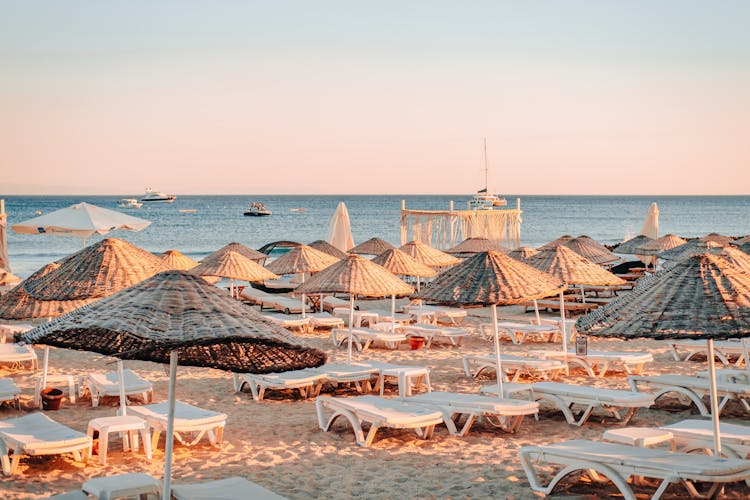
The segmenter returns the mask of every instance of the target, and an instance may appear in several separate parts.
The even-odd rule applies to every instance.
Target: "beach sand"
[[[530,489],[517,455],[521,446],[553,443],[573,438],[598,439],[605,430],[622,425],[613,419],[592,418],[583,428],[566,424],[561,413],[543,405],[539,421],[527,417],[517,434],[506,434],[483,422],[476,423],[466,438],[451,437],[444,426],[438,426],[431,440],[420,440],[413,431],[380,429],[372,448],[360,448],[345,421],[338,420],[332,432],[322,432],[318,427],[314,402],[272,391],[263,402],[254,402],[249,394],[234,392],[230,373],[184,366],[178,369],[177,398],[188,403],[229,414],[222,449],[211,448],[206,439],[191,447],[175,444],[173,483],[194,482],[239,475],[291,499],[329,498],[538,498]],[[0,496],[4,499],[33,499],[78,489],[89,478],[119,473],[142,471],[161,479],[163,473],[164,443],[163,436],[151,462],[141,453],[122,452],[120,441],[111,437],[107,466],[100,466],[95,457],[86,463],[75,462],[70,455],[22,459],[17,476],[0,478]],[[494,383],[494,376],[473,380],[464,375],[460,359],[468,353],[489,354],[493,346],[478,334],[478,325],[489,317],[488,308],[475,308],[462,323],[474,334],[459,348],[441,346],[411,351],[406,343],[398,351],[376,348],[355,355],[355,360],[375,359],[395,363],[430,366],[433,389],[477,393],[481,386]],[[590,349],[650,351],[656,360],[645,367],[646,374],[672,373],[691,374],[706,368],[705,362],[674,362],[665,342],[650,340],[625,341],[592,339]],[[52,348],[50,355],[50,373],[79,376],[89,372],[114,370],[116,365],[108,358],[92,353]],[[64,398],[61,410],[46,413],[57,421],[84,432],[89,419],[114,415],[118,398],[106,398],[94,409],[88,397],[72,404]],[[640,409],[630,425],[649,426],[671,423],[688,417],[699,418],[695,409],[680,406],[674,400],[660,402],[655,409]],[[619,498],[612,484],[600,485],[574,480],[561,483],[554,498]],[[1,367],[0,377],[12,377],[23,391],[21,412],[6,405],[0,411],[0,420],[32,412],[33,373]],[[155,402],[167,399],[168,378],[165,365],[128,361],[124,365],[154,383]],[[626,389],[626,374],[615,372],[602,379],[591,379],[578,369],[563,379],[567,382]],[[333,348],[327,331],[304,335],[307,342],[326,351],[331,361],[346,361],[346,350]],[[541,348],[559,348],[559,345],[530,341],[518,347],[505,340],[502,345],[503,352],[518,353]],[[744,483],[730,485],[725,492],[726,498],[748,498],[750,490]],[[688,494],[679,484],[670,487],[663,498],[683,498]],[[725,419],[745,419],[739,405],[729,407]],[[362,304],[362,308],[389,307],[387,300]],[[520,314],[520,307],[500,308],[500,315]],[[343,396],[356,394],[354,390],[339,388],[335,394]],[[635,491],[653,493],[653,488],[640,488]],[[396,387],[385,388],[393,396]]]

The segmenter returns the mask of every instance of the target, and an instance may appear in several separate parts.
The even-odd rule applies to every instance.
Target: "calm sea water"
[[[153,222],[142,232],[117,231],[109,235],[125,239],[145,249],[156,253],[175,248],[197,260],[230,242],[237,241],[253,248],[278,240],[289,240],[305,243],[325,238],[329,221],[338,203],[343,200],[348,207],[355,244],[376,236],[398,246],[400,242],[400,202],[404,198],[409,209],[447,210],[451,199],[461,208],[469,198],[465,195],[439,196],[250,196],[179,196],[174,203],[145,205],[142,209],[124,211]],[[674,197],[646,196],[642,197],[522,196],[523,221],[521,229],[522,244],[537,247],[562,234],[580,235],[585,234],[606,244],[613,244],[638,234],[651,202],[657,202],[660,210],[660,234],[672,233],[685,237],[697,237],[713,231],[736,236],[750,234],[750,196],[714,197]],[[24,278],[41,266],[81,249],[79,239],[46,235],[21,235],[9,230],[8,243],[12,271]],[[37,210],[46,213],[83,201],[117,210],[118,196],[7,196],[5,200],[10,225],[34,217]],[[250,201],[262,201],[274,214],[269,217],[243,217],[243,211]],[[506,196],[510,204],[515,205],[516,196]],[[195,210],[195,214],[179,212],[186,209]],[[93,243],[104,236],[98,236],[88,240]],[[291,211],[303,207],[305,211]]]

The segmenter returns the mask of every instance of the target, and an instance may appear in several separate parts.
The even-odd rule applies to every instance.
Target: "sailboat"
[[[491,210],[495,207],[502,207],[507,205],[507,200],[504,198],[488,192],[488,174],[487,151],[486,138],[483,139],[483,157],[485,177],[485,183],[484,188],[479,190],[468,203],[469,210]]]

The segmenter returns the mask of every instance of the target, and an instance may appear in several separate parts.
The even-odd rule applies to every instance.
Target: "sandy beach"
[[[271,391],[263,402],[254,402],[248,393],[234,393],[230,374],[212,369],[179,367],[177,399],[229,415],[222,449],[212,448],[206,439],[191,447],[175,444],[174,483],[194,482],[240,475],[288,498],[535,498],[518,459],[518,449],[525,445],[547,444],[574,438],[599,439],[605,430],[622,425],[611,418],[593,418],[581,428],[566,424],[560,412],[544,405],[538,421],[527,417],[517,434],[506,434],[484,422],[476,423],[466,438],[451,437],[444,426],[438,426],[431,440],[421,440],[411,431],[381,429],[371,449],[357,446],[349,426],[338,420],[332,432],[322,432],[317,425],[314,401]],[[107,466],[100,466],[95,457],[86,463],[75,462],[70,455],[22,459],[17,476],[0,478],[0,489],[6,499],[33,499],[77,489],[89,478],[125,472],[143,471],[161,479],[163,472],[164,438],[149,462],[142,453],[123,452],[119,440],[111,439]],[[412,351],[406,343],[397,350],[375,348],[355,355],[356,360],[376,359],[393,363],[430,366],[433,389],[477,393],[480,387],[494,382],[494,377],[466,378],[459,361],[464,354],[490,354],[492,345],[479,335],[479,324],[489,317],[489,308],[472,308],[462,324],[473,334],[459,347],[438,346]],[[705,368],[705,362],[674,362],[665,342],[650,340],[634,341],[592,340],[591,349],[650,351],[656,360],[645,367],[646,374],[673,373],[690,374]],[[89,372],[114,370],[109,358],[92,353],[52,348],[50,355],[50,373],[79,376]],[[106,398],[94,409],[88,396],[72,404],[64,398],[61,410],[47,413],[52,418],[84,433],[89,419],[115,414],[118,398]],[[653,426],[698,416],[696,410],[665,399],[654,408],[638,410],[630,425]],[[21,412],[5,405],[0,412],[3,419],[35,411],[32,407],[33,374],[0,367],[0,377],[12,377],[23,391]],[[581,498],[618,497],[615,487],[569,480],[560,486],[556,498]],[[168,382],[166,366],[145,362],[127,361],[126,366],[154,383],[154,401],[166,401]],[[579,369],[562,378],[566,382],[615,388],[627,388],[625,373],[612,372],[602,379],[589,377]],[[306,342],[327,352],[331,361],[346,361],[346,349],[333,349],[327,330],[305,335]],[[539,348],[556,348],[560,345],[529,341],[517,347],[506,340],[502,344],[503,352],[520,353]],[[750,493],[748,486],[735,484],[725,489],[727,498],[746,498]],[[726,420],[747,418],[739,406],[730,406],[722,417]],[[672,486],[664,498],[683,498],[687,492],[680,486]],[[340,397],[357,394],[352,388],[323,389]],[[521,307],[500,308],[500,315],[521,315]],[[363,309],[387,306],[385,300],[362,303]],[[386,394],[395,395],[395,386],[386,386]],[[635,491],[653,493],[653,487]]]

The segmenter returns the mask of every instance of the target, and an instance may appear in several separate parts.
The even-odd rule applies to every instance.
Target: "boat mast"
[[[487,137],[483,138],[483,158],[485,174],[485,193],[488,193],[488,174],[487,153],[486,138]]]

